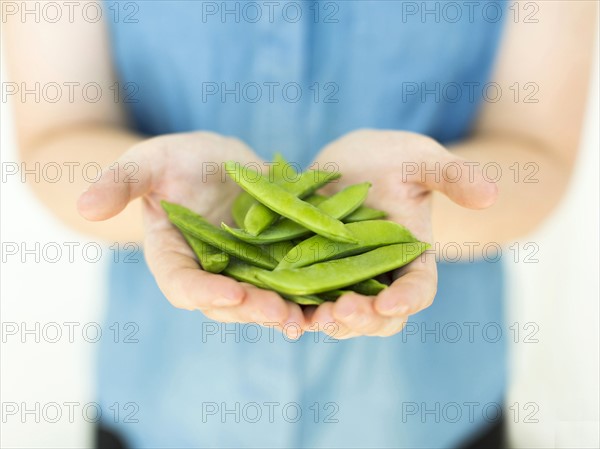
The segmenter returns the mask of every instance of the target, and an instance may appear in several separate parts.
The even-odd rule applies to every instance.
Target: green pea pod
[[[270,166],[270,177],[269,181],[278,183],[279,184],[286,180],[295,179],[297,174],[297,172],[292,164],[291,164],[285,159],[281,153],[278,152],[274,154],[273,162]]]
[[[346,288],[360,294],[368,296],[375,296],[388,287],[388,286],[380,282],[375,279],[368,279],[358,283]]]
[[[316,294],[346,287],[374,277],[378,275],[401,267],[411,262],[427,249],[430,245],[421,241],[384,246],[362,254],[315,264],[307,267],[260,272],[256,274],[257,279],[274,290],[287,294],[298,295],[305,295]]]
[[[293,295],[281,294],[281,296],[288,300],[296,303],[300,305],[319,305],[325,302],[326,300],[319,297],[315,295]]]
[[[328,199],[328,197],[323,195],[317,194],[312,194],[303,200],[313,205],[314,206],[318,206],[326,200]]]
[[[233,257],[226,268],[224,269],[223,273],[239,281],[248,283],[264,289],[270,289],[267,285],[256,278],[256,274],[268,271]]]
[[[220,225],[226,230],[239,239],[252,243],[259,244],[265,244],[289,240],[308,235],[312,232],[300,223],[287,219],[282,219],[256,237],[241,229],[235,229],[231,228],[225,224]],[[349,214],[361,205],[367,194],[370,187],[370,183],[363,183],[350,186],[337,193],[317,204],[317,208],[326,214],[334,218],[340,219]],[[321,197],[309,197],[308,201],[321,201]]]
[[[241,282],[245,282],[256,286],[260,288],[270,290],[268,286],[257,279],[257,274],[264,273],[269,273],[269,271],[260,268],[244,262],[235,258],[231,258],[228,265],[222,273]],[[281,294],[284,298],[302,305],[318,305],[324,302],[324,300],[315,295],[295,295]]]
[[[317,235],[307,239],[291,249],[279,263],[275,270],[290,268],[298,268],[310,265],[314,263],[335,259],[367,252],[378,247],[392,244],[414,242],[418,240],[405,227],[395,222],[380,220],[351,223],[345,225],[357,239],[359,243],[355,244],[335,242],[325,237]]]
[[[251,195],[244,191],[243,191],[238,194],[233,203],[231,210],[233,219],[237,226],[242,227],[244,226],[244,219],[248,211],[253,204],[257,203],[255,199]]]
[[[298,223],[320,235],[324,235],[335,241],[356,242],[350,232],[346,230],[343,223],[310,204],[303,201],[279,186],[270,182],[259,173],[248,169],[244,169],[238,164],[230,161],[225,164],[226,171],[230,177],[255,198],[277,213]]]
[[[162,208],[166,211],[171,222],[184,233],[189,234],[217,248],[222,251],[235,256],[248,262],[263,268],[272,269],[277,265],[277,262],[260,248],[245,242],[236,239],[228,233],[206,221],[203,217],[182,206],[165,201],[161,201]]]
[[[364,206],[362,206],[342,220],[345,223],[350,223],[363,221],[370,220],[382,219],[387,216],[386,212]]]
[[[339,173],[322,171],[310,170],[300,174],[296,179],[281,179],[277,184],[295,197],[303,198],[311,194],[324,185],[340,177]],[[244,227],[247,232],[254,235],[258,235],[266,229],[279,218],[280,214],[263,204],[263,198],[256,198],[260,202],[255,202],[250,208],[244,218]]]
[[[237,226],[244,229],[244,220],[249,209],[256,204],[260,204],[251,195],[244,191],[242,191],[235,199],[232,205],[232,216]],[[288,179],[291,177],[296,175],[296,171],[283,157],[280,153],[276,153],[273,162],[269,167],[269,179],[279,183],[284,179]]]
[[[271,254],[270,255],[279,262],[291,248],[295,246],[294,240],[284,240],[286,241],[281,241],[267,244],[262,247]],[[305,199],[305,201],[316,206],[317,206],[328,198],[321,195],[314,194]],[[251,200],[255,201],[254,199]]]
[[[326,301],[335,301],[341,296],[346,293],[351,292],[351,290],[330,290],[332,291],[322,292],[318,294],[319,297]]]
[[[201,266],[206,271],[212,273],[220,273],[226,268],[229,262],[229,256],[225,253],[197,238],[187,233],[182,233],[187,242],[196,255]]]
[[[375,296],[383,290],[388,287],[388,286],[374,279],[370,279],[358,283],[347,287],[343,290],[335,290],[319,293],[318,296],[327,301],[335,301],[341,296],[346,293],[353,292],[369,296]]]
[[[265,245],[262,248],[272,257],[279,262],[280,262],[287,253],[294,247],[294,243],[291,241],[284,241],[280,242],[276,242],[271,244]]]

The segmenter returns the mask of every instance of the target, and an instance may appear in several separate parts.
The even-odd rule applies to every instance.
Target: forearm
[[[97,167],[106,168],[133,145],[143,139],[142,136],[123,129],[106,125],[89,125],[59,129],[38,139],[33,139],[24,144],[29,145],[22,153],[27,169],[33,169],[38,162],[42,175],[47,164],[54,163],[61,167],[62,173],[57,182],[52,182],[54,176],[40,176],[35,181],[32,176],[27,176],[27,184],[31,186],[37,196],[56,216],[73,229],[96,238],[110,242],[137,242],[142,240],[141,200],[135,200],[119,215],[104,222],[91,222],[81,218],[76,209],[76,203],[79,196],[97,176]]]
[[[470,210],[458,206],[442,195],[435,192],[433,198],[433,223],[435,240],[442,245],[449,242],[478,242],[482,243],[493,242],[504,244],[519,238],[533,231],[549,214],[559,201],[566,188],[571,170],[572,161],[560,156],[558,152],[549,150],[541,144],[511,136],[480,135],[469,139],[451,147],[452,152],[470,161],[478,162],[480,168],[486,168],[486,175],[489,179],[496,180],[499,188],[498,202],[486,210]],[[461,175],[469,176],[466,167]]]

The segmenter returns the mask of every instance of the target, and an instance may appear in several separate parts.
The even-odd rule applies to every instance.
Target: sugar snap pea
[[[388,287],[388,286],[380,282],[375,279],[368,279],[348,287],[347,288],[357,293],[362,294],[368,296],[375,296],[382,291]]]
[[[356,244],[335,242],[325,237],[317,235],[307,239],[291,249],[278,264],[276,270],[288,268],[298,268],[324,261],[363,253],[381,246],[399,243],[413,242],[418,240],[405,227],[395,222],[380,220],[374,220],[345,224],[358,241]]]
[[[253,204],[260,204],[249,193],[244,190],[242,190],[235,199],[231,208],[231,214],[236,225],[243,229],[244,226],[244,218]],[[289,166],[287,162],[280,153],[276,153],[273,159],[273,163],[269,167],[269,181],[280,182],[289,171],[295,176],[296,172],[292,166]]]
[[[388,287],[388,286],[374,279],[369,279],[346,287],[342,290],[333,290],[319,293],[318,296],[329,301],[335,301],[341,296],[346,293],[353,292],[359,293],[368,296],[375,296],[383,290]]]
[[[345,223],[350,223],[363,221],[370,220],[382,219],[387,216],[386,212],[365,206],[361,206],[355,211],[344,218],[343,221]]]
[[[269,181],[272,182],[281,183],[290,170],[292,176],[296,176],[296,172],[294,168],[287,163],[282,154],[278,152],[274,156],[272,163],[269,166]],[[243,191],[244,194],[250,196],[251,200],[248,205],[248,207],[245,211],[244,216],[241,221],[234,220],[238,227],[245,228],[245,218],[249,210],[254,206],[260,205],[260,203],[252,197],[247,192]],[[251,228],[254,226],[253,220],[249,219],[249,224]]]
[[[270,289],[267,285],[256,278],[257,274],[270,272],[252,265],[235,258],[231,258],[228,266],[224,269],[223,273],[239,281],[248,283],[264,289]],[[325,300],[315,295],[302,295],[282,294],[285,298],[298,304],[305,305],[318,305],[324,302]]]
[[[312,194],[303,200],[313,205],[314,206],[318,206],[325,201],[328,197],[318,194]]]
[[[248,283],[256,286],[260,288],[268,289],[268,286],[257,278],[256,274],[269,271],[245,262],[234,257],[232,257],[227,267],[223,271],[223,273],[239,281]]]
[[[225,165],[226,171],[230,177],[255,198],[279,214],[295,221],[316,233],[330,238],[337,241],[354,242],[356,241],[350,232],[345,228],[343,223],[304,201],[275,184],[271,183],[259,173],[252,170],[242,168],[240,164],[229,161]]]
[[[318,305],[326,301],[333,301],[351,291],[374,297],[388,286],[373,278],[408,264],[429,247],[427,243],[420,242],[405,228],[397,223],[381,220],[386,212],[363,206],[370,184],[366,183],[353,185],[329,197],[314,192],[340,174],[315,171],[300,174],[295,182],[287,182],[291,168],[281,155],[277,155],[267,177],[232,162],[225,163],[225,171],[244,190],[233,202],[231,212],[235,222],[242,229],[233,229],[222,222],[220,229],[185,207],[165,202],[161,202],[171,222],[180,230],[204,270],[224,275],[277,293],[287,300],[303,305]]]
[[[270,177],[269,181],[279,183],[285,180],[297,175],[297,172],[292,164],[288,163],[281,153],[277,152],[274,156],[273,161],[269,168],[270,172]]]
[[[299,198],[303,198],[311,194],[319,188],[331,181],[340,177],[339,173],[313,170],[309,170],[301,174],[296,179],[281,179],[277,184],[291,194]],[[259,201],[252,204],[244,218],[244,227],[249,234],[257,235],[261,233],[279,218],[279,214],[261,202],[262,198],[257,198]]]
[[[335,301],[341,296],[346,293],[348,293],[352,291],[348,289],[336,289],[338,290],[333,290],[319,293],[318,296],[326,301]]]
[[[261,204],[245,191],[241,191],[234,201],[232,207],[232,216],[237,226],[244,227],[244,219],[249,209],[255,204]],[[280,182],[284,179],[288,179],[296,174],[294,167],[287,162],[280,153],[276,153],[273,162],[269,167],[269,179],[275,182]]]
[[[270,244],[262,246],[263,249],[276,260],[280,262],[287,253],[294,247],[294,243],[290,240],[286,241],[277,242]]]
[[[370,183],[363,183],[350,186],[335,194],[328,198],[322,200],[323,197],[317,196],[308,197],[307,202],[319,201],[316,207],[325,213],[335,218],[340,219],[349,214],[362,204],[367,194],[370,187]],[[259,244],[264,244],[290,240],[310,234],[310,230],[300,224],[288,219],[282,219],[266,230],[258,236],[254,236],[244,230],[231,228],[225,224],[221,224],[223,228],[239,239],[252,243]]]
[[[191,235],[217,248],[222,251],[235,256],[246,261],[263,268],[272,269],[276,266],[277,262],[269,255],[260,248],[251,244],[235,239],[232,235],[213,225],[199,215],[188,209],[182,206],[165,201],[161,201],[161,205],[167,213],[171,222],[183,232]]]
[[[229,262],[229,258],[228,254],[223,252],[186,232],[182,232],[185,239],[196,255],[201,266],[206,271],[212,273],[220,273],[226,268]]]
[[[314,264],[307,267],[278,270],[255,274],[258,280],[275,290],[288,294],[299,295],[316,294],[345,287],[374,277],[378,275],[401,267],[411,262],[431,245],[421,242],[411,242],[384,246],[359,255]]]
[[[252,196],[245,191],[241,191],[238,195],[233,202],[231,210],[233,219],[237,226],[242,227],[244,226],[244,219],[248,211],[251,207],[256,201]]]
[[[326,300],[316,295],[294,295],[282,294],[280,293],[282,297],[296,303],[300,305],[319,305],[325,302]]]

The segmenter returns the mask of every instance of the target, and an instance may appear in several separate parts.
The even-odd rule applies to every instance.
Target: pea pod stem
[[[244,262],[232,257],[228,265],[224,270],[223,273],[241,282],[245,282],[260,288],[269,290],[269,287],[258,279],[257,275],[261,273],[269,273],[269,271],[260,268]],[[324,302],[325,300],[314,295],[298,295],[281,293],[282,296],[289,300],[301,305],[318,305]]]

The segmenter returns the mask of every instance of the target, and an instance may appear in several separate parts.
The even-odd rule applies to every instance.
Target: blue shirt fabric
[[[495,419],[505,391],[506,331],[503,321],[503,274],[500,262],[440,263],[438,294],[432,307],[412,317],[405,331],[393,337],[331,341],[323,333],[307,334],[294,343],[269,329],[211,322],[200,313],[174,309],[159,291],[140,254],[132,254],[130,259],[139,263],[124,263],[123,256],[111,266],[106,325],[130,323],[131,343],[102,339],[98,362],[99,400],[103,410],[120,407],[119,420],[112,414],[103,421],[121,433],[132,447],[390,447],[455,447]],[[453,10],[442,2],[358,1],[336,2],[273,2],[206,2],[160,1],[138,2],[133,23],[108,14],[114,58],[122,87],[129,86],[132,102],[128,104],[135,128],[149,135],[197,130],[208,130],[241,138],[267,160],[277,151],[306,167],[326,143],[356,128],[402,129],[426,134],[446,143],[466,137],[484,97],[506,14],[505,4],[492,2],[493,7],[459,5]]]

